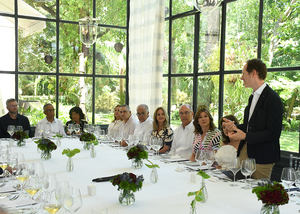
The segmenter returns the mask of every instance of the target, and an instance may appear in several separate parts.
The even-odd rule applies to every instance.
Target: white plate
[[[190,166],[195,166],[199,167],[199,163],[197,162],[188,161],[184,163],[185,165]]]

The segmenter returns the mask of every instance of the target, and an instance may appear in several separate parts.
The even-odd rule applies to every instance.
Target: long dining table
[[[15,153],[23,154],[27,163],[41,162],[48,176],[54,176],[61,182],[67,182],[71,185],[80,189],[82,196],[82,207],[75,213],[82,214],[110,213],[131,214],[176,213],[181,214],[190,212],[190,204],[194,197],[187,197],[188,192],[200,190],[201,182],[201,178],[193,171],[187,170],[183,162],[168,162],[155,156],[149,156],[149,159],[161,167],[157,169],[158,173],[158,182],[154,184],[150,182],[151,169],[144,165],[141,169],[135,169],[131,167],[131,160],[128,160],[125,149],[118,147],[112,143],[101,143],[95,147],[96,154],[96,158],[91,158],[90,151],[83,149],[82,141],[81,143],[78,138],[63,138],[59,147],[53,152],[50,160],[42,160],[41,155],[37,150],[36,145],[32,139],[27,139],[26,145],[22,147],[12,146],[10,149]],[[224,179],[219,179],[212,174],[211,178],[207,179],[205,182],[208,194],[208,200],[204,203],[197,203],[197,213],[214,213],[249,214],[260,213],[262,204],[251,191],[251,189],[242,189],[243,183],[238,182],[238,185],[233,187],[230,182]],[[118,200],[119,194],[117,187],[108,182],[93,183],[92,179],[100,177],[104,177],[118,174],[125,172],[130,172],[144,176],[143,188],[139,191],[135,192],[135,204],[128,206],[124,206],[120,204]],[[78,148],[82,151],[73,157],[74,169],[71,173],[66,170],[67,157],[61,153],[66,148]],[[280,214],[289,214],[298,213],[300,206],[294,202],[290,202],[280,207]],[[88,186],[96,188],[96,195],[92,196],[88,194]]]

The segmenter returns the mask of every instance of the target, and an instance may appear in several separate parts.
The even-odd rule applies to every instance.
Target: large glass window
[[[258,32],[259,0],[239,0],[227,4],[226,28],[226,32],[225,61],[225,70],[232,70],[241,69],[245,61],[249,59],[257,57],[257,51],[258,39],[257,41]]]
[[[268,0],[264,0],[263,32],[262,35],[262,59],[266,62],[268,67],[283,67],[300,66],[300,32],[299,34],[300,27],[300,23],[299,19],[300,9],[298,1],[283,0],[279,1]]]
[[[21,15],[32,16],[36,17],[51,18],[55,18],[56,16],[56,1],[47,1],[25,0],[18,0],[18,13]],[[5,1],[10,2],[14,2],[11,0]]]
[[[1,31],[0,40],[0,45],[1,49],[0,54],[0,71],[14,71],[15,69],[15,22],[14,18],[7,17],[3,16],[0,16],[0,33]]]
[[[5,114],[7,112],[6,105],[6,101],[7,99],[15,97],[15,75],[11,74],[1,74],[0,72],[0,114],[1,116]]]

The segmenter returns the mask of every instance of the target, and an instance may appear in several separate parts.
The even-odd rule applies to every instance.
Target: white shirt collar
[[[187,129],[193,127],[193,119],[189,124],[184,127],[183,127],[182,123],[181,125],[182,129],[186,129],[187,127]]]
[[[266,83],[263,83],[257,90],[252,93],[254,95],[260,95],[264,89],[267,85]]]

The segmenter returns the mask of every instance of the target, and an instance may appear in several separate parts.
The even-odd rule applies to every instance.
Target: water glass
[[[64,208],[68,210],[69,212],[74,213],[78,211],[81,208],[82,204],[82,199],[80,189],[76,188],[70,187],[69,191],[65,192],[63,199],[63,204]]]
[[[248,182],[247,177],[249,176],[255,171],[256,167],[255,159],[248,159],[250,158],[243,160],[241,166],[241,172],[245,177],[247,186],[246,184],[245,188],[244,186],[243,189],[249,189],[251,188],[249,183]]]
[[[286,167],[284,168],[283,168],[281,176],[281,180],[287,187],[288,185],[288,193],[290,190],[291,185],[295,183],[296,177],[296,173],[294,169],[290,167]],[[290,196],[292,196],[291,194]]]
[[[230,185],[232,186],[237,186],[236,182],[235,184],[236,176],[237,172],[241,169],[241,166],[239,158],[236,157],[232,159],[230,163],[229,161],[229,169],[233,174],[234,178],[233,182],[235,182]]]
[[[12,137],[15,132],[15,128],[17,128],[13,125],[8,125],[7,130],[7,131],[11,137]]]

